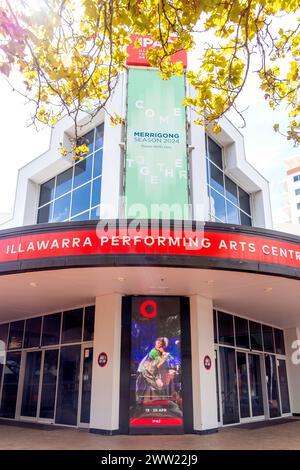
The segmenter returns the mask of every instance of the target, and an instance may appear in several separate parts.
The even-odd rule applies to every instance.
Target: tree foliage
[[[38,0],[0,0],[0,71],[9,78],[16,70],[22,75],[25,89],[19,90],[36,106],[32,121],[40,121],[52,125],[65,114],[70,115],[76,124],[81,111],[88,112],[92,118],[105,106],[116,85],[120,73],[126,69],[126,50],[132,34],[151,35],[162,47],[149,49],[148,58],[151,65],[160,68],[163,79],[183,72],[181,63],[170,62],[170,56],[181,49],[193,50],[198,58],[198,69],[188,71],[187,78],[196,91],[195,95],[186,97],[184,104],[197,110],[199,124],[210,124],[217,133],[219,118],[231,108],[237,109],[236,101],[246,82],[253,59],[256,66],[255,72],[259,78],[262,92],[272,110],[285,102],[289,120],[287,129],[280,130],[278,124],[274,124],[275,131],[284,132],[288,139],[298,144],[300,140],[299,126],[300,102],[299,98],[300,66],[299,0]],[[120,116],[112,115],[111,120],[115,125],[122,120]],[[176,35],[176,40],[170,43],[170,37]]]

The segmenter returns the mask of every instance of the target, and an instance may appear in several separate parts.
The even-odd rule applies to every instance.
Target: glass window
[[[94,158],[93,177],[95,178],[103,173],[102,172],[102,164],[103,150],[99,150],[94,154]]]
[[[55,178],[52,178],[52,179],[48,181],[41,185],[40,190],[39,206],[41,206],[48,203],[53,199],[54,195],[55,182]]]
[[[239,188],[239,202],[240,208],[248,214],[251,214],[250,203],[250,197],[243,189]]]
[[[95,150],[96,150],[103,147],[103,142],[104,128],[103,123],[96,128],[95,146]]]
[[[295,194],[296,196],[300,195],[300,188],[299,188],[295,190]]]
[[[42,322],[42,317],[36,317],[38,318],[33,318],[26,320],[25,330],[24,347],[24,348],[39,347],[40,345],[41,328]]]
[[[41,400],[39,418],[53,419],[54,417],[55,400],[58,366],[58,357],[59,349],[49,349],[45,350],[42,381]]]
[[[61,313],[59,312],[60,313],[56,313],[49,315],[44,316],[43,321],[42,344],[42,346],[46,346],[59,344],[60,340],[61,317]]]
[[[297,210],[299,210],[300,208],[300,203],[297,203]]]
[[[219,219],[224,222],[226,221],[225,201],[224,197],[212,189],[210,191],[211,195],[210,199],[211,203],[211,212],[213,216]]]
[[[226,201],[227,217],[227,223],[238,224],[240,223],[239,216],[239,211],[237,207],[232,204],[228,201]]]
[[[249,341],[249,329],[248,320],[246,319],[235,316],[234,318],[235,324],[235,328],[236,346],[241,348],[245,348],[249,349],[250,348]]]
[[[83,312],[83,308],[67,311],[63,313],[62,339],[62,343],[75,342],[82,340],[82,334]]]
[[[251,218],[243,212],[241,211],[240,210],[240,215],[241,225],[250,226],[252,225]]]
[[[24,326],[24,320],[19,320],[21,321],[17,321],[10,323],[9,339],[8,344],[8,349],[18,349],[22,348],[23,344]]]
[[[40,189],[40,197],[37,218],[37,223],[42,223],[57,222],[69,220],[89,220],[91,208],[100,204],[101,192],[101,182],[102,168],[103,146],[103,123],[79,139],[79,143],[84,143],[88,144],[90,150],[89,155],[81,160],[74,163],[71,168],[66,170],[42,185]],[[74,196],[72,212],[70,212],[71,201]],[[81,192],[76,192],[80,187],[84,187]],[[95,213],[93,211],[93,218],[98,218]],[[92,187],[92,197],[89,196]],[[91,180],[95,180],[93,184]]]
[[[293,179],[294,181],[295,182],[300,181],[300,175],[295,175]]]
[[[261,324],[256,322],[250,321],[249,322],[250,333],[251,349],[253,350],[257,350],[261,351],[263,350],[262,333]]]
[[[9,324],[7,323],[5,324],[1,324],[0,327],[0,341],[2,341],[6,344],[5,345],[7,344],[8,334]],[[1,382],[1,375],[0,377],[0,384]]]
[[[91,211],[91,220],[96,220],[100,218],[100,206],[98,206],[94,208]]]
[[[15,419],[17,397],[19,378],[20,367],[21,359],[21,351],[19,352],[11,352],[7,354],[6,359],[6,363],[4,367],[2,394],[1,406],[0,415],[5,418]]]
[[[222,312],[218,311],[218,323],[219,343],[235,346],[234,345],[234,336],[233,317],[232,315]]]
[[[82,185],[83,184],[90,180],[92,176],[92,164],[93,162],[92,157],[87,157],[77,163],[76,163],[74,171],[74,183],[73,187],[75,188]]]
[[[91,206],[93,207],[97,205],[99,205],[100,201],[101,189],[101,181],[102,177],[98,178],[93,181],[92,192],[92,202]]]
[[[83,340],[86,341],[92,341],[94,338],[94,326],[95,310],[95,306],[89,306],[85,308],[84,329],[84,333]]]
[[[90,201],[91,183],[88,183],[73,192],[72,205],[71,216],[73,216],[86,210],[89,209],[90,205]]]
[[[57,176],[55,198],[56,196],[56,198],[72,190],[72,183],[73,167],[72,167]]]
[[[37,221],[38,224],[42,223],[46,223],[50,222],[52,215],[52,213],[53,203],[51,203],[44,206],[38,210],[38,214]]]
[[[224,188],[223,175],[222,171],[217,168],[214,164],[210,163],[210,185],[219,192],[223,194],[224,194]]]
[[[270,326],[266,325],[262,325],[263,335],[264,351],[269,352],[274,352],[274,347],[273,328]]]
[[[225,178],[225,183],[226,195],[227,199],[228,199],[236,205],[238,205],[238,188],[236,184],[229,178],[226,175]]]
[[[283,330],[274,328],[275,350],[276,349],[277,354],[285,355],[285,351],[284,334]]]
[[[83,136],[79,138],[79,145],[86,144],[89,148],[88,154],[90,154],[94,149],[94,136],[95,130],[93,129]]]
[[[54,204],[53,221],[54,222],[63,221],[68,219],[69,217],[70,205],[71,197],[71,193],[68,193],[68,194],[56,200]]]
[[[250,206],[250,196],[243,190],[228,176],[224,172],[222,161],[222,149],[207,136],[206,140],[207,156],[206,160],[207,186],[208,195],[210,195],[210,220],[223,222],[233,224],[241,224],[247,226],[251,226],[252,224]],[[224,200],[220,199],[212,190],[213,189],[224,196]],[[226,205],[226,211],[223,209]]]
[[[85,212],[80,214],[79,215],[72,218],[71,220],[74,221],[78,220],[79,221],[89,220],[90,216],[88,215],[90,215],[90,211],[89,210]]]
[[[218,145],[209,137],[207,139],[208,155],[209,159],[217,165],[222,169],[223,168],[222,157],[222,148]]]

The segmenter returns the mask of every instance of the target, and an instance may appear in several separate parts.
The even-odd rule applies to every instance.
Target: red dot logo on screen
[[[143,302],[140,307],[140,312],[143,317],[151,319],[157,316],[157,304],[155,301],[149,300],[147,300]]]

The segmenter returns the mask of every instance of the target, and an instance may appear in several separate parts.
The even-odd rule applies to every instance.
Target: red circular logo
[[[212,364],[210,356],[206,355],[204,358],[204,366],[206,370],[210,370],[212,365]]]
[[[152,318],[156,317],[157,313],[157,304],[155,301],[149,300],[147,300],[143,302],[140,307],[140,312],[143,317],[148,318]]]
[[[108,357],[106,353],[105,352],[101,352],[98,356],[98,364],[100,367],[104,367],[106,366],[108,361]]]

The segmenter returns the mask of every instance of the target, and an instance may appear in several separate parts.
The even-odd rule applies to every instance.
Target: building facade
[[[82,427],[104,434],[203,433],[217,431],[219,427],[257,420],[273,419],[300,413],[300,376],[298,348],[300,340],[300,317],[298,308],[300,265],[300,238],[272,230],[272,224],[268,183],[246,160],[242,134],[226,119],[221,119],[221,133],[215,134],[194,123],[196,116],[193,111],[180,109],[185,85],[184,78],[163,83],[156,71],[133,65],[120,78],[105,114],[100,114],[90,123],[84,115],[80,123],[82,138],[90,148],[87,157],[77,163],[57,152],[61,141],[67,149],[75,133],[70,120],[64,117],[53,129],[49,151],[19,170],[13,218],[0,227],[0,338],[2,346],[0,372],[0,418]],[[109,115],[115,113],[125,118],[126,125],[112,126]]]
[[[297,157],[292,157],[286,160],[285,161],[287,168],[286,177],[282,184],[284,189],[283,195],[285,203],[285,207],[282,209],[286,219],[285,222],[295,225],[300,225],[300,156],[295,156]]]

